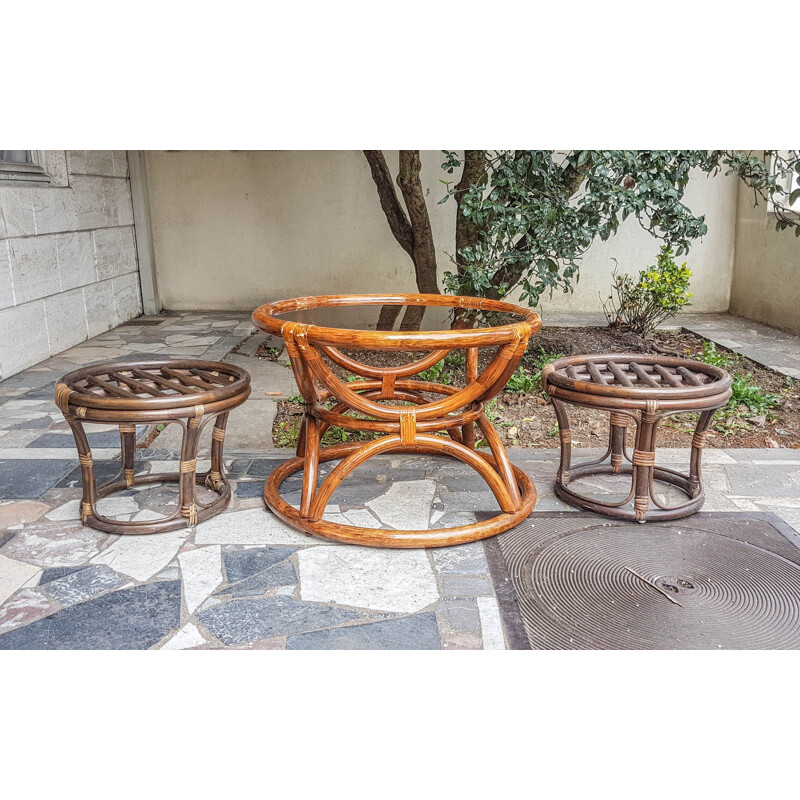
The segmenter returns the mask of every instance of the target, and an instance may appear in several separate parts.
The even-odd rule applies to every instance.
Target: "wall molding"
[[[158,314],[162,308],[158,287],[147,185],[145,151],[127,151],[134,222],[134,228],[144,315]]]

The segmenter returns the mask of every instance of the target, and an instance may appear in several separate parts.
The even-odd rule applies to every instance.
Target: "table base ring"
[[[353,544],[394,548],[416,548],[439,547],[466,543],[494,536],[516,526],[530,514],[536,502],[537,495],[533,482],[523,471],[512,465],[512,469],[522,498],[520,508],[513,512],[502,512],[492,518],[467,525],[450,528],[426,530],[389,530],[343,525],[322,520],[315,522],[301,515],[299,510],[288,504],[279,494],[279,489],[284,480],[304,468],[304,458],[295,457],[285,462],[273,471],[265,483],[264,494],[265,503],[278,517],[291,526],[327,539]],[[357,443],[320,449],[319,462],[340,459],[358,450],[363,445]],[[403,452],[416,453],[428,450],[418,442],[412,446],[394,448],[393,453]],[[475,451],[493,467],[497,467],[494,457],[488,454]]]

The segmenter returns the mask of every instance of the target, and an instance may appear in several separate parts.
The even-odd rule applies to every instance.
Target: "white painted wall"
[[[126,151],[46,151],[44,167],[51,177],[50,186],[0,186],[0,380],[141,314],[141,302]]]
[[[148,151],[146,160],[157,279],[165,309],[250,309],[270,300],[303,295],[381,291],[416,292],[411,261],[392,237],[379,203],[368,165],[360,151]],[[687,202],[696,213],[706,213],[710,233],[695,245],[688,260],[693,270],[693,311],[726,311],[733,263],[736,204],[736,178],[698,176],[687,191]],[[634,272],[654,262],[659,244],[630,218],[610,242],[596,242],[584,260],[576,293],[543,298],[541,311],[598,311],[611,283],[612,256],[619,259],[621,269]],[[448,255],[454,252],[455,202],[437,203],[444,195],[441,151],[423,151],[423,176],[437,248],[440,273],[453,268]],[[388,165],[396,175],[397,151],[386,151]]]

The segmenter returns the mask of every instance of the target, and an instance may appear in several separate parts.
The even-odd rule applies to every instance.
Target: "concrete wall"
[[[416,291],[411,262],[389,232],[366,161],[360,151],[148,151],[146,161],[157,280],[165,309],[249,309],[269,300],[313,294],[382,291]],[[736,178],[700,176],[690,184],[686,197],[693,211],[706,214],[710,233],[695,245],[688,260],[693,272],[694,310],[722,311],[728,308],[730,279],[733,265]],[[583,261],[580,280],[574,294],[542,298],[542,311],[599,311],[610,286],[613,256],[620,260],[620,269],[635,272],[654,261],[659,245],[630,218],[610,242],[597,241]],[[423,151],[423,175],[437,248],[440,273],[453,268],[449,257],[454,251],[454,201],[438,205],[443,193],[440,151]],[[397,169],[397,151],[385,151],[393,175]]]
[[[793,230],[775,231],[775,215],[768,212],[764,202],[754,208],[752,191],[742,185],[739,192],[736,233],[735,266],[731,290],[730,312],[792,333],[800,335],[800,238],[795,237]]]
[[[126,151],[46,151],[45,170],[52,176],[49,187],[0,186],[0,380],[141,314],[141,304]]]

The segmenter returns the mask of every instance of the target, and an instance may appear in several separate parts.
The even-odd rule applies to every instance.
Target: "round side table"
[[[556,495],[568,504],[619,519],[644,521],[677,519],[695,513],[704,503],[701,458],[708,427],[716,410],[726,404],[731,395],[731,376],[722,369],[696,361],[667,357],[627,354],[563,357],[543,369],[543,383],[551,398],[558,421],[561,446],[561,458],[555,486]],[[571,467],[571,432],[567,408],[569,404],[610,411],[610,432],[607,450],[601,458]],[[655,464],[656,432],[662,418],[686,412],[701,412],[692,441],[689,475]],[[632,476],[630,493],[623,501],[606,502],[580,495],[569,486],[571,481],[599,474],[628,474]],[[676,506],[666,507],[656,496],[653,485],[654,478],[672,485],[685,493],[689,500]],[[625,444],[627,428],[632,424],[636,426],[634,451],[630,454]]]
[[[230,487],[224,472],[222,458],[224,437],[229,411],[245,402],[250,393],[250,376],[244,369],[222,362],[188,360],[107,363],[83,368],[65,375],[55,388],[55,399],[73,433],[79,455],[83,490],[81,520],[95,529],[117,534],[147,534],[167,531],[194,525],[222,511],[230,502]],[[179,502],[177,511],[167,519],[151,521],[118,521],[97,513],[97,500],[125,488],[160,482],[178,482]],[[134,476],[136,423],[156,424],[170,422],[181,424],[183,432],[179,472]],[[100,486],[96,485],[92,455],[84,427],[87,422],[118,424],[121,441],[121,468],[116,476]],[[203,473],[196,473],[196,456],[201,432],[212,420],[211,469]],[[196,487],[199,483],[214,491],[220,496],[208,505],[197,500]]]
[[[358,544],[402,548],[436,547],[484,539],[512,528],[529,515],[537,499],[532,480],[511,464],[501,440],[484,412],[484,403],[499,393],[520,362],[530,335],[541,328],[539,315],[504,302],[468,297],[402,294],[398,295],[354,295],[309,297],[280,301],[261,306],[252,314],[254,325],[283,338],[305,406],[296,457],[279,466],[266,481],[264,495],[268,508],[290,525],[325,538]],[[323,520],[324,509],[340,481],[370,457],[387,452],[425,453],[453,456],[476,470],[488,484],[502,511],[491,519],[457,527],[432,530],[387,530],[344,525]],[[506,313],[520,319],[515,323],[494,327],[431,331],[358,330],[319,326],[281,319],[281,315],[312,309],[371,306],[437,307]],[[419,376],[456,350],[465,350],[466,385],[460,388],[423,379]],[[422,351],[422,357],[400,366],[383,367],[366,365],[342,352],[341,347],[372,351]],[[366,431],[384,434],[373,441],[320,448],[320,441],[331,424],[350,431]],[[280,497],[279,486],[289,475],[304,470],[299,510]],[[342,460],[318,487],[319,462]],[[479,348],[497,348],[488,366],[479,371]],[[354,382],[340,381],[325,358],[354,375]],[[489,454],[475,448],[475,423],[491,449]]]

